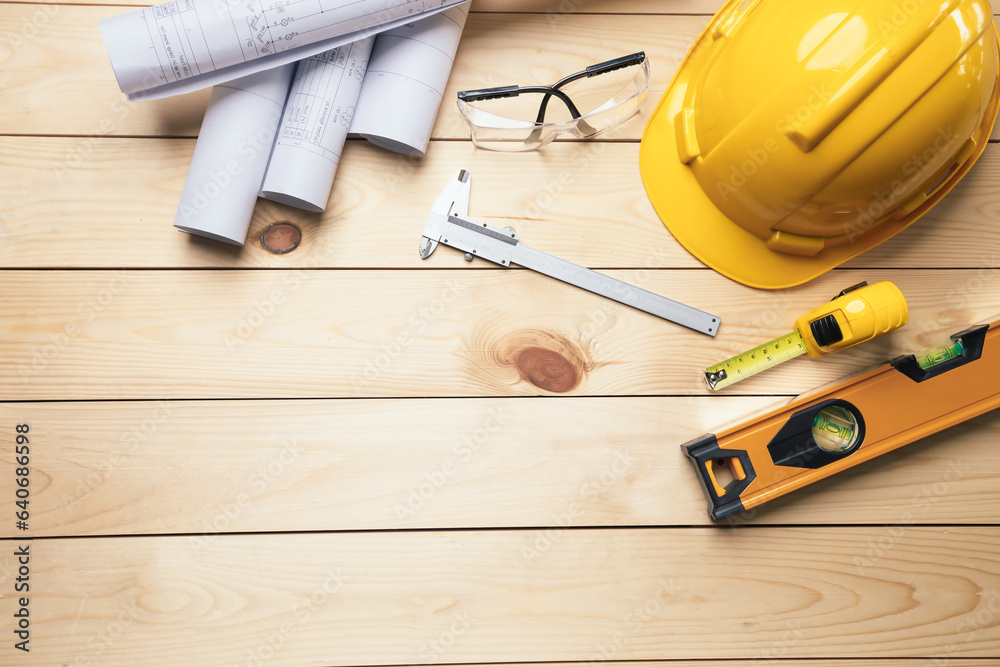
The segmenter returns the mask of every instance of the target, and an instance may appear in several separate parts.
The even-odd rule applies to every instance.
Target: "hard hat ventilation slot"
[[[948,168],[943,170],[935,177],[927,180],[932,184],[918,191],[906,202],[900,206],[896,214],[896,219],[902,219],[906,217],[929,201],[933,203],[936,199],[935,195],[955,179],[957,174],[962,171],[963,167],[976,154],[977,146],[976,139],[972,137],[966,140],[955,156],[954,161]]]
[[[950,179],[951,175],[960,167],[959,162],[955,162],[929,187],[924,191],[924,197],[929,197]]]
[[[759,2],[761,0],[745,0],[734,10],[729,10],[731,12],[725,20],[720,23],[712,33],[712,39],[730,38],[740,23]]]

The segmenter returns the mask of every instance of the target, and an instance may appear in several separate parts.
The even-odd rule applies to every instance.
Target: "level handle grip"
[[[718,521],[745,510],[740,496],[756,477],[748,451],[723,449],[718,444],[717,437],[713,434],[707,434],[682,445],[682,449],[693,462],[708,500],[708,511],[713,520]],[[735,470],[732,482],[722,487],[713,470],[718,465],[725,463]]]

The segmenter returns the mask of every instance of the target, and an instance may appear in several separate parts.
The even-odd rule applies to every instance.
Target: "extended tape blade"
[[[705,380],[711,390],[718,390],[806,353],[806,348],[801,335],[797,330],[707,368],[705,372]]]

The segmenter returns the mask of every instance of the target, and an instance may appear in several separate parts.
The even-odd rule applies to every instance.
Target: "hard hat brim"
[[[886,220],[872,226],[851,242],[829,247],[812,256],[800,256],[777,252],[768,248],[764,240],[745,230],[720,211],[705,192],[691,169],[678,158],[676,118],[681,108],[684,92],[691,77],[690,55],[681,65],[646,125],[640,145],[640,171],[649,199],[664,225],[683,247],[703,263],[726,277],[751,287],[763,289],[784,289],[805,283],[894,236],[919,218],[953,188],[971,167],[984,150],[996,119],[1000,85],[995,84],[989,106],[975,135],[976,148],[972,155],[950,174],[948,180],[923,204],[898,220]],[[714,25],[714,20],[696,41],[693,51]],[[997,30],[994,25],[994,43],[1000,43]]]

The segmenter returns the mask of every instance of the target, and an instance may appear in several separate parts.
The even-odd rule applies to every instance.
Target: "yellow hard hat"
[[[985,149],[998,108],[998,39],[989,0],[893,0],[781,2],[774,0],[731,0],[717,13],[689,51],[648,123],[640,147],[640,168],[647,193],[668,230],[695,256],[720,273],[752,287],[783,288],[801,284],[893,236],[920,217],[955,185]]]

